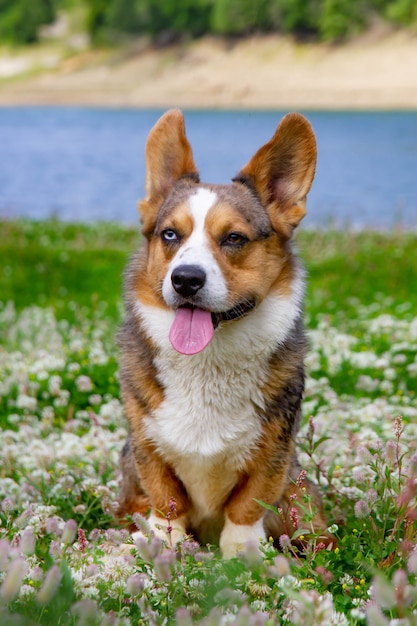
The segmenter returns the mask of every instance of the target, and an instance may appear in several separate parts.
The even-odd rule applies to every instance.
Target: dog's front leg
[[[155,450],[150,444],[142,448],[139,458],[136,463],[142,487],[149,497],[151,508],[148,522],[153,532],[173,547],[184,538],[187,531],[189,504],[188,498],[183,485],[170,467]]]
[[[290,454],[282,452],[283,459],[278,462],[271,457],[264,456],[266,450],[263,446],[252,462],[251,466],[235,488],[225,506],[225,522],[220,538],[220,547],[224,558],[231,558],[244,550],[247,543],[258,542],[267,539],[264,527],[264,519],[267,511],[258,501],[271,505],[279,499],[285,487],[290,463]]]

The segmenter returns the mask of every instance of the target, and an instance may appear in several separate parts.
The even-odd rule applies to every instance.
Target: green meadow
[[[82,225],[57,222],[2,221],[0,231],[0,624],[10,625],[115,626],[167,624],[244,625],[272,624],[417,626],[417,234],[399,230],[390,233],[299,230],[295,243],[308,272],[305,317],[310,340],[303,422],[299,437],[300,457],[307,474],[319,484],[324,496],[329,528],[338,540],[333,550],[328,550],[309,531],[314,509],[306,494],[300,504],[304,514],[281,538],[279,552],[269,541],[259,549],[251,546],[237,559],[222,561],[216,546],[199,546],[190,538],[175,552],[147,532],[146,520],[138,517],[134,520],[144,536],[134,542],[113,520],[118,494],[118,457],[126,436],[126,424],[119,395],[116,332],[124,311],[121,298],[122,273],[128,256],[139,245],[139,228],[108,224]],[[295,531],[300,540],[297,547],[288,540]],[[131,542],[130,549],[121,552],[119,544]]]

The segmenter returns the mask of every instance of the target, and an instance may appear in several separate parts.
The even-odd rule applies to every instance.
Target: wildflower
[[[372,455],[367,447],[363,445],[359,445],[356,452],[357,454],[358,460],[364,465],[365,465],[369,464],[372,460]]]
[[[301,470],[296,482],[297,487],[301,488],[303,485],[307,474],[306,470]]]
[[[33,515],[33,510],[31,506],[29,506],[29,507],[25,509],[19,517],[15,520],[15,524],[17,528],[21,528],[25,527]]]
[[[370,513],[370,508],[368,504],[364,500],[360,500],[355,503],[354,509],[355,517],[359,519],[366,518]]]
[[[76,379],[75,383],[77,387],[78,390],[82,392],[91,392],[93,389],[93,385],[90,377],[85,375],[81,375]]]
[[[366,614],[367,622],[369,626],[389,626],[390,622],[388,620],[383,614],[380,608],[375,604],[369,604],[366,610]]]
[[[10,545],[7,539],[1,539],[0,542],[0,571],[6,571],[8,562],[9,558],[10,550]]]
[[[122,621],[117,619],[116,614],[112,611],[110,613],[106,613],[102,618],[100,626],[115,626],[117,620],[117,624],[121,626],[127,626],[126,622],[122,622]]]
[[[84,626],[88,624],[94,623],[96,618],[98,614],[98,608],[97,604],[94,600],[88,599],[82,599],[82,600],[73,605],[71,609],[72,613],[77,616],[77,626]]]
[[[211,552],[197,552],[194,554],[194,558],[197,563],[209,562],[210,561],[214,558],[214,554]]]
[[[49,548],[49,553],[54,560],[59,560],[62,556],[62,550],[60,542],[56,541],[51,541]]]
[[[150,536],[152,531],[148,521],[145,517],[138,513],[134,513],[132,516],[132,520],[136,527],[142,534],[146,536]]]
[[[384,458],[388,466],[392,467],[396,463],[397,455],[397,446],[395,442],[391,440],[386,443],[384,453]]]
[[[7,497],[3,499],[1,505],[2,510],[6,512],[10,511],[14,509],[14,504],[11,498]]]
[[[177,626],[192,626],[193,623],[191,615],[188,609],[184,607],[181,607],[177,610],[176,615],[176,622],[175,622]]]
[[[181,543],[181,550],[184,555],[195,555],[200,546],[197,542],[189,540],[186,540]]]
[[[398,439],[399,439],[403,431],[403,423],[402,418],[401,416],[397,416],[394,421],[394,433],[397,438]]]
[[[57,565],[53,565],[46,574],[44,582],[37,595],[37,599],[40,604],[44,605],[49,603],[54,596],[59,586],[61,579],[61,571]]]
[[[298,528],[298,524],[299,516],[298,511],[295,507],[291,507],[289,516],[293,526],[296,531]]]
[[[417,550],[414,550],[410,555],[408,559],[407,567],[408,571],[412,574],[417,575]]]
[[[395,606],[396,602],[395,590],[393,586],[382,574],[378,574],[373,580],[371,590],[372,596],[375,600],[378,606],[384,609],[389,609]]]
[[[97,565],[93,563],[90,563],[85,569],[85,573],[86,577],[91,577],[96,575],[99,571],[99,569]]]
[[[334,614],[334,608],[332,598],[330,594],[326,593],[322,596],[313,590],[307,591],[300,591],[299,597],[294,601],[294,609],[291,616],[291,623],[296,624],[314,623],[321,624],[331,624],[331,621]]]
[[[156,556],[154,560],[154,567],[155,573],[158,578],[161,582],[169,582],[172,578],[172,572],[176,559],[175,551],[171,550],[167,550],[161,554]]]
[[[378,494],[375,489],[372,489],[368,490],[365,496],[366,498],[366,500],[370,507],[372,507],[378,499]]]
[[[43,579],[43,571],[41,567],[38,566],[29,571],[29,577],[32,581],[39,582]]]
[[[93,406],[98,405],[102,402],[102,398],[100,394],[92,394],[89,398],[88,400],[91,405]]]
[[[286,534],[282,534],[279,538],[279,544],[282,550],[286,551],[285,550],[290,548],[291,546],[291,541],[288,535]]]
[[[417,453],[415,453],[409,458],[407,467],[408,475],[411,476],[417,477]]]
[[[16,403],[16,407],[21,409],[25,409],[29,411],[35,411],[37,407],[37,399],[28,395],[24,393],[20,393],[17,398]]]
[[[139,574],[133,574],[127,579],[126,586],[126,592],[130,595],[136,596],[140,594],[144,588],[145,584],[145,579],[143,575]]]
[[[324,567],[323,566],[319,566],[317,567],[316,568],[316,572],[320,575],[322,579],[324,584],[328,585],[333,579],[333,574]]]
[[[134,543],[142,559],[148,562],[152,562],[155,557],[160,554],[163,544],[162,540],[158,536],[153,536],[148,540],[142,535],[138,532],[133,534]]]
[[[21,536],[20,547],[22,554],[28,556],[32,555],[35,551],[35,537],[32,528],[27,528]]]
[[[288,560],[282,555],[278,555],[274,560],[274,564],[272,568],[270,568],[274,571],[275,575],[279,577],[286,576],[290,574],[290,568]]]
[[[57,396],[59,395],[61,391],[62,379],[59,375],[54,375],[50,377],[48,384],[48,389],[51,395],[53,396]]]
[[[246,563],[250,568],[254,567],[262,561],[262,556],[260,551],[258,541],[247,541],[245,544],[244,551],[242,555]]]
[[[0,588],[0,597],[7,602],[10,602],[18,596],[25,574],[26,568],[24,558],[16,558],[11,562],[6,576]]]
[[[66,523],[64,527],[61,539],[61,541],[65,544],[69,545],[73,543],[75,539],[77,531],[77,524],[74,519],[69,519]]]
[[[78,545],[81,552],[84,552],[88,544],[84,530],[80,528],[78,528]]]

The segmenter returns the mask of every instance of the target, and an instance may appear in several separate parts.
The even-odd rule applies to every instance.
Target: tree
[[[52,22],[56,16],[56,9],[54,0],[0,0],[0,41],[22,44],[35,42],[38,38],[38,34],[40,26]]]

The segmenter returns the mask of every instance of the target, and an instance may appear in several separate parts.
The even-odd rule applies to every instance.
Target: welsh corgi
[[[303,362],[307,347],[302,320],[304,271],[291,246],[292,232],[306,213],[306,197],[314,177],[316,161],[316,139],[309,123],[301,114],[291,113],[283,118],[271,140],[260,148],[229,185],[200,183],[181,110],[170,110],[160,118],[149,134],[146,147],[146,196],[139,205],[144,243],[130,261],[125,274],[126,317],[119,334],[121,391],[131,433],[121,455],[122,480],[118,516],[149,513],[149,525],[157,535],[167,538],[167,528],[174,546],[190,533],[200,542],[219,545],[224,558],[235,557],[248,543],[272,537],[277,543],[281,534],[291,534],[294,497],[310,494],[315,513],[309,529],[319,533],[327,527],[318,488],[301,474],[296,454],[296,437],[300,421],[305,376]],[[259,502],[280,507],[281,516],[267,509]]]

